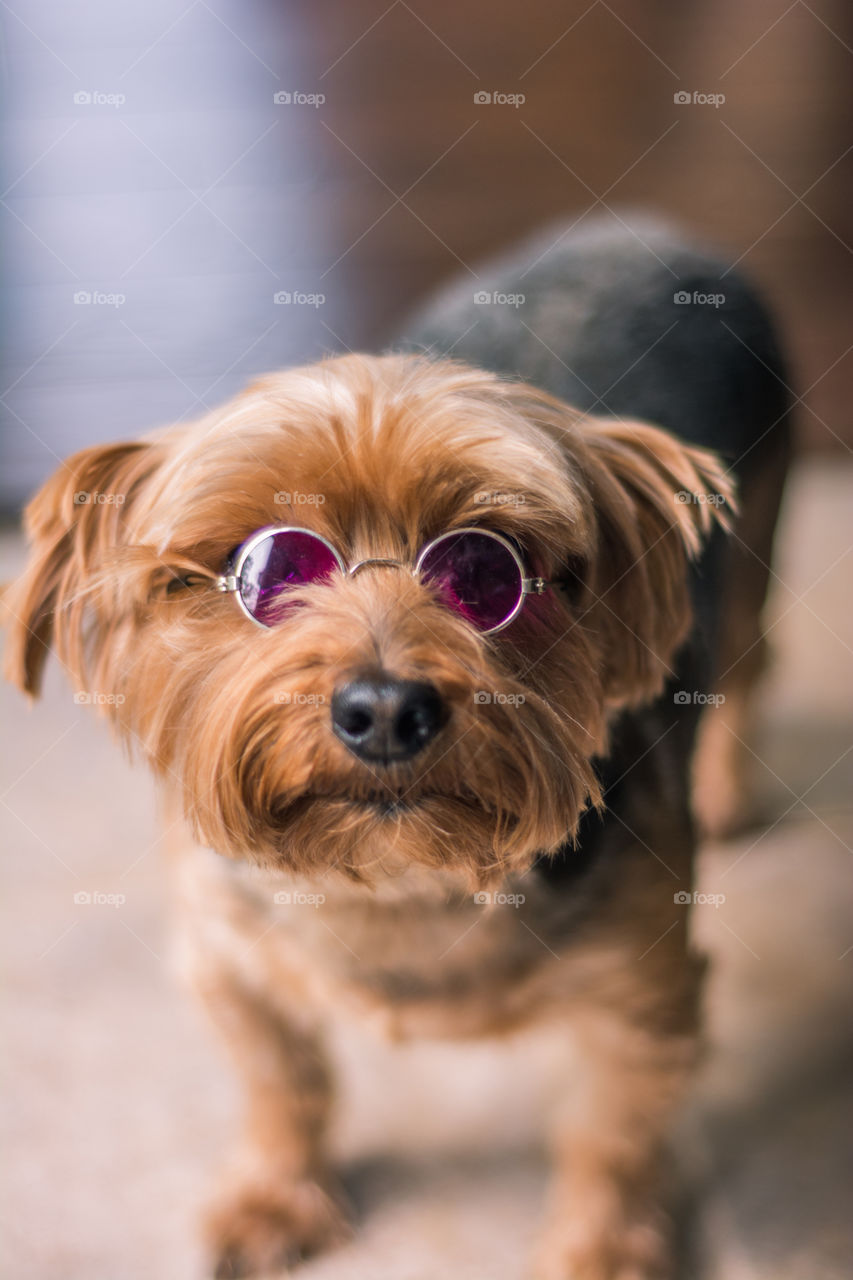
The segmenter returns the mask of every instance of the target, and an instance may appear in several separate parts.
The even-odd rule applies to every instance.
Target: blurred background
[[[695,1251],[682,1280],[850,1280],[853,1264],[850,1224],[853,907],[850,563],[853,328],[853,9],[842,0],[528,0],[430,0],[122,0],[6,0],[1,4],[3,101],[0,256],[0,579],[17,571],[23,550],[14,526],[22,501],[74,449],[201,413],[263,370],[341,350],[379,347],[423,294],[456,272],[477,279],[478,259],[549,219],[577,223],[603,209],[654,208],[679,218],[764,287],[791,353],[800,457],[785,504],[768,618],[776,663],[765,687],[753,779],[763,823],[742,839],[704,851],[701,883],[727,902],[697,911],[697,937],[716,959],[710,993],[711,1051],[682,1147]],[[54,671],[37,715],[4,686],[0,825],[4,846],[7,1045],[4,1270],[38,1280],[183,1280],[202,1275],[191,1219],[234,1125],[231,1083],[200,1023],[168,978],[169,933],[152,793]],[[491,1051],[405,1050],[380,1061],[345,1038],[356,1088],[341,1110],[339,1147],[350,1162],[366,1234],[342,1255],[312,1264],[305,1276],[416,1280],[447,1274],[502,1280],[518,1275],[537,1219],[545,1170],[526,1123],[555,1081],[545,1046],[513,1058],[503,1078]],[[120,894],[121,907],[79,906],[76,892]]]
[[[853,441],[849,388],[853,354],[853,221],[851,136],[853,11],[843,0],[693,0],[689,3],[468,0],[466,5],[374,0],[152,0],[13,3],[2,5],[5,124],[0,214],[3,255],[1,504],[10,513],[70,450],[194,414],[232,393],[259,370],[382,342],[411,303],[451,272],[476,273],[478,258],[556,215],[578,220],[605,207],[653,206],[680,217],[759,281],[775,304],[794,352],[801,435],[808,448],[841,452]]]

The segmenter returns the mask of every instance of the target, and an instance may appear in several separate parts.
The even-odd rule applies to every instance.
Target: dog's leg
[[[715,693],[720,701],[703,712],[694,760],[693,798],[698,824],[702,834],[712,839],[725,839],[748,827],[753,817],[755,760],[751,753],[757,688],[766,666],[766,646],[759,631],[749,643],[755,646],[747,659],[739,663],[720,682]]]
[[[553,1128],[554,1171],[546,1219],[546,1229],[532,1269],[533,1280],[671,1280],[671,1229],[661,1205],[666,1131],[674,1109],[683,1092],[696,1059],[695,1008],[699,967],[667,945],[672,961],[688,979],[667,1013],[678,1010],[678,1019],[664,1030],[638,1026],[636,1011],[640,1007],[626,989],[625,1005],[633,1014],[583,1012],[574,1024],[581,1077]]]
[[[227,1043],[246,1091],[247,1113],[243,1148],[206,1220],[206,1235],[214,1258],[217,1278],[265,1274],[332,1246],[348,1237],[347,1218],[324,1158],[323,1142],[331,1098],[330,1073],[315,1033],[243,987],[233,976],[208,974],[196,982],[208,1011]]]
[[[751,788],[756,762],[751,752],[756,692],[768,661],[761,617],[767,593],[775,529],[790,457],[788,431],[780,427],[755,449],[739,487],[740,514],[725,552],[724,585],[719,622],[717,702],[703,713],[694,760],[693,783],[694,807],[701,831],[712,838],[723,838],[743,828],[753,818]]]

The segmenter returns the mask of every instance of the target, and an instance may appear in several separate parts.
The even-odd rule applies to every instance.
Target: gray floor
[[[232,1084],[200,1018],[170,976],[168,913],[150,782],[125,762],[102,728],[52,671],[43,703],[30,712],[15,690],[0,690],[3,724],[0,828],[4,844],[5,1076],[2,1274],[38,1280],[190,1280],[202,1275],[192,1221],[235,1120]],[[684,1280],[846,1280],[853,1272],[853,1231],[850,1224],[853,1033],[853,829],[851,723],[853,628],[850,608],[851,468],[836,461],[801,466],[790,489],[771,614],[777,663],[765,691],[755,782],[769,823],[741,840],[703,852],[702,887],[726,902],[695,910],[697,935],[716,962],[709,998],[712,1050],[679,1140],[692,1260],[684,1264]],[[502,1056],[490,1048],[383,1050],[351,1027],[340,1036],[340,1053],[352,1064],[337,1136],[364,1221],[354,1245],[303,1270],[315,1280],[484,1280],[520,1278],[536,1222],[546,1168],[531,1141],[559,1068],[554,1047],[544,1037],[511,1046]],[[19,563],[20,543],[12,537],[0,543],[0,579]],[[119,906],[74,903],[79,892],[125,895]]]

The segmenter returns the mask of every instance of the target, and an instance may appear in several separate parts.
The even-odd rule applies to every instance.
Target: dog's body
[[[699,790],[705,816],[731,822],[740,799],[729,738],[743,721],[760,649],[759,612],[788,447],[783,372],[766,316],[745,286],[659,228],[637,230],[652,248],[614,227],[567,240],[518,284],[533,256],[529,248],[498,267],[493,287],[528,298],[513,316],[458,289],[408,329],[406,339],[531,382],[557,399],[461,366],[409,356],[353,357],[267,379],[217,415],[142,443],[78,454],[31,505],[32,562],[12,594],[11,674],[34,692],[50,638],[76,678],[125,694],[115,718],[165,781],[191,976],[225,1035],[248,1090],[246,1147],[209,1224],[221,1276],[259,1272],[335,1242],[346,1226],[323,1146],[332,1088],[321,1036],[327,1010],[343,1005],[383,1024],[391,1036],[469,1037],[504,1033],[544,1019],[570,1022],[587,1066],[554,1122],[556,1181],[536,1274],[546,1280],[645,1280],[667,1274],[667,1236],[658,1205],[660,1149],[669,1114],[695,1057],[700,963],[689,953],[684,895],[692,890],[691,747],[703,699],[715,687],[729,699],[708,739]],[[402,568],[438,532],[478,524],[512,536],[536,572],[562,585],[530,598],[506,631],[482,637]],[[369,565],[363,573],[307,587],[283,625],[260,631],[210,587],[232,548],[260,527],[285,522],[309,526]],[[353,674],[376,672],[428,683],[440,696],[444,718],[414,762],[369,766],[330,733],[329,705]],[[728,507],[729,485],[712,457],[632,420],[640,416],[728,457],[741,484],[740,555],[713,537],[691,575],[697,625],[691,629],[688,562]],[[122,491],[125,507],[73,506],[75,492]],[[719,309],[672,302],[678,290],[728,294]],[[566,396],[586,409],[600,398],[608,423],[568,410]],[[308,516],[296,493],[315,498]]]

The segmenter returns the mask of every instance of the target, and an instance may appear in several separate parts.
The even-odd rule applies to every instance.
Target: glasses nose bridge
[[[388,557],[367,557],[347,567],[346,574],[348,578],[354,578],[364,569],[368,567],[390,567],[399,568],[411,572],[413,571],[413,565],[399,559]]]

